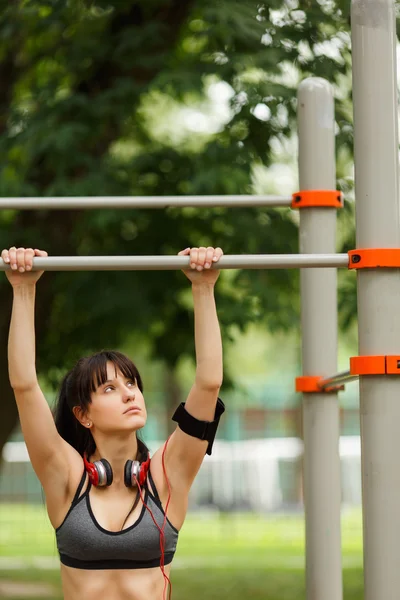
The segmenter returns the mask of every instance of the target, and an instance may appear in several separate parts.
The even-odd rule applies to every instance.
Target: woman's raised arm
[[[75,451],[58,433],[50,408],[38,384],[35,361],[35,339],[34,316],[36,283],[44,271],[31,271],[33,256],[47,257],[46,251],[12,247],[2,251],[1,256],[5,263],[10,265],[11,269],[6,270],[6,275],[13,288],[13,302],[8,345],[9,376],[17,404],[21,427],[33,468],[47,493],[57,487],[61,498],[67,489],[71,458]]]
[[[219,248],[200,248],[186,249],[178,254],[182,256],[190,254],[190,269],[183,271],[192,284],[195,324],[196,372],[194,382],[185,404],[185,410],[197,423],[196,428],[214,423],[214,434],[218,417],[217,402],[223,376],[223,361],[221,336],[214,295],[214,287],[219,275],[219,270],[210,267],[217,262],[224,252]],[[187,429],[178,426],[169,439],[165,458],[172,488],[183,493],[184,498],[189,490],[206,454],[213,442],[206,437],[200,438],[191,432],[193,426]],[[160,460],[155,455],[152,460]],[[180,418],[174,418],[179,424]]]
[[[6,275],[13,288],[13,301],[8,348],[9,374],[11,386],[15,390],[22,390],[34,386],[37,382],[35,363],[35,343],[34,314],[36,283],[41,276],[43,272],[31,272],[33,256],[47,256],[47,252],[38,250],[12,247],[8,250],[3,250],[1,255],[5,263],[10,264],[10,270],[6,270]]]
[[[196,367],[195,382],[186,402],[186,409],[198,419],[208,421],[213,421],[218,392],[222,384],[223,374],[223,353],[220,329],[217,313],[214,292],[214,287],[219,275],[220,271],[209,267],[218,260],[222,254],[221,248],[215,248],[195,248],[191,250],[191,259],[192,269],[184,272],[192,284],[193,303],[194,307]]]

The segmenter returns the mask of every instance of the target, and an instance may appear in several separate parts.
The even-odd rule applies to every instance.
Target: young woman
[[[189,491],[207,451],[210,455],[218,421],[225,408],[218,395],[222,380],[222,347],[214,297],[214,287],[220,271],[209,267],[223,255],[221,248],[188,248],[178,253],[182,256],[190,255],[190,269],[183,270],[192,285],[195,319],[196,376],[185,404],[180,404],[173,418],[179,426],[149,460],[146,446],[137,438],[137,433],[146,423],[146,412],[142,382],[138,371],[129,358],[118,352],[101,352],[81,359],[64,378],[53,417],[38,383],[35,367],[35,343],[34,320],[35,286],[43,272],[32,271],[33,257],[47,257],[46,251],[12,247],[2,251],[1,257],[11,268],[5,272],[13,288],[13,303],[8,349],[10,381],[15,394],[22,430],[32,465],[44,489],[48,515],[55,532],[61,563],[61,576],[65,600],[161,600],[166,597],[167,581],[179,534],[186,515]]]

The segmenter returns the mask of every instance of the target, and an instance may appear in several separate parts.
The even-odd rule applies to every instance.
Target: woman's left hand
[[[196,283],[215,284],[220,274],[220,269],[211,269],[211,265],[217,262],[223,254],[222,248],[205,247],[193,248],[187,248],[178,253],[179,256],[186,256],[190,255],[190,265],[191,269],[183,270],[184,273],[192,283]]]

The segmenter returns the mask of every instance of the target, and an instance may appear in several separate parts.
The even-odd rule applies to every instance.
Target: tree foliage
[[[118,2],[66,0],[21,0],[3,3],[0,19],[1,54],[0,73],[0,195],[5,196],[153,195],[188,194],[251,194],[253,169],[256,164],[270,165],[273,147],[291,136],[296,126],[296,93],[298,82],[306,76],[321,76],[338,85],[349,73],[348,1],[271,0],[267,3],[250,0],[122,0]],[[121,346],[132,328],[149,339],[154,356],[161,357],[173,368],[182,354],[193,353],[193,327],[191,311],[187,308],[187,283],[180,272],[89,273],[46,273],[38,286],[37,329],[38,370],[45,373],[52,367],[63,367],[91,348]],[[0,216],[0,231],[3,248],[13,244],[45,248],[51,255],[102,254],[174,254],[188,245],[220,245],[226,253],[288,253],[297,251],[297,225],[291,211],[241,208],[221,209],[193,209],[94,211],[4,211]],[[298,323],[298,275],[290,271],[246,271],[222,274],[218,290],[218,303],[224,336],[228,336],[230,323],[244,328],[250,320],[263,320],[270,328],[289,327]],[[155,124],[169,118],[169,98],[181,106],[199,106],[211,82],[225,82],[231,91],[229,118],[216,131],[197,135],[188,133],[179,144],[159,133]],[[3,381],[7,381],[5,352],[12,296],[5,278],[1,281],[0,352]],[[337,100],[338,143],[352,151],[348,96]],[[13,398],[9,392],[2,408],[8,416],[0,427],[0,447],[17,421]],[[268,107],[268,118],[260,118],[256,108]],[[175,122],[177,132],[183,123]]]

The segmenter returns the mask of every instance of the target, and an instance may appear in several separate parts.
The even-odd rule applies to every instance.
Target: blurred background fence
[[[243,511],[265,512],[298,510],[302,508],[302,492],[300,478],[303,443],[299,438],[271,438],[236,441],[238,442],[216,441],[212,456],[206,456],[203,465],[191,491],[190,498],[190,510]],[[3,452],[4,465],[0,475],[0,503],[43,504],[43,498],[40,484],[32,468],[24,441],[6,443]],[[341,436],[339,447],[341,462],[342,484],[342,502],[347,505],[361,505],[360,454],[360,438],[356,436]],[[153,441],[148,442],[151,452],[156,449],[162,442]]]

